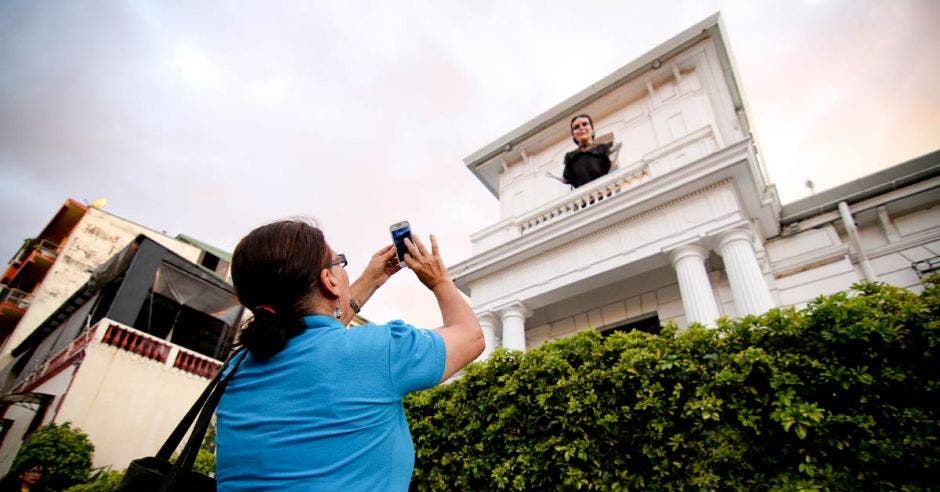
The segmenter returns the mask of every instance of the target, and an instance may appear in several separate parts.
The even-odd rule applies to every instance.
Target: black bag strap
[[[168,462],[185,435],[196,419],[199,413],[223,376],[225,369],[231,362],[241,351],[237,351],[228,358],[192,406],[184,416],[170,435],[157,453],[156,457],[160,459]],[[229,373],[234,373],[234,370]]]
[[[207,430],[212,416],[229,382],[246,356],[245,350],[241,349],[232,355],[213,380],[214,384],[210,383],[211,390],[202,394],[194,406],[183,419],[185,420],[192,415],[193,419],[197,417],[195,426],[188,440],[169,473],[165,477],[159,492],[167,492],[175,485],[179,477],[185,472],[191,471],[196,457]],[[220,375],[224,373],[225,368],[237,357],[233,367],[223,378],[219,379]],[[192,419],[188,420],[186,428],[192,423]],[[177,431],[183,423],[182,422],[177,427]]]
[[[235,361],[233,368],[217,386],[215,391],[211,394],[196,421],[193,431],[179,457],[176,464],[184,471],[191,470],[208,428],[210,422],[215,410],[219,403],[229,382],[245,357],[244,356]]]

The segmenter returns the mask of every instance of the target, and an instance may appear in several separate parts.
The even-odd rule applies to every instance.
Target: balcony
[[[635,190],[648,181],[666,175],[715,153],[721,148],[715,127],[706,125],[672,142],[645,154],[636,162],[621,166],[609,174],[561,196],[523,215],[507,218],[471,236],[474,254],[481,253],[588,210],[625,192]]]
[[[0,284],[0,344],[3,344],[15,328],[29,306],[32,295],[24,291]]]
[[[22,290],[31,292],[42,280],[57,257],[61,246],[51,241],[31,239],[27,241],[10,263],[1,283],[14,286]]]
[[[16,380],[12,392],[30,391],[61,371],[63,367],[81,360],[86,351],[103,349],[127,356],[147,364],[153,364],[155,369],[161,368],[205,379],[212,379],[222,366],[222,362],[145,333],[128,326],[106,319],[102,319],[34,370],[27,370]]]
[[[0,304],[5,308],[13,308],[23,312],[29,307],[32,294],[0,284]]]

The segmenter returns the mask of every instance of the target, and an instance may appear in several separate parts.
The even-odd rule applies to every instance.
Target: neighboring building
[[[138,235],[144,234],[195,264],[208,253],[199,246],[178,240],[69,198],[36,238],[26,240],[23,246],[10,263],[0,285],[0,371],[10,363],[9,352],[17,345],[80,287],[88,280],[92,271],[125,247]],[[226,262],[224,269],[217,272],[224,279],[228,274]]]
[[[0,471],[6,471],[27,434],[43,423],[71,421],[90,434],[96,447],[95,465],[126,466],[132,457],[153,452],[153,443],[165,439],[167,426],[176,421],[204,387],[231,344],[241,308],[235,303],[231,288],[224,280],[229,274],[230,255],[187,236],[171,237],[69,198],[37,237],[26,240],[7,268],[0,287],[0,382],[3,390],[0,399]],[[153,270],[141,269],[145,258],[164,266]],[[128,299],[144,303],[135,307]],[[132,264],[122,263],[137,258],[141,260]]]
[[[217,371],[233,343],[237,326],[243,311],[233,295],[233,288],[214,274],[141,234],[128,246],[96,270],[86,282],[10,352],[16,361],[10,372],[15,381],[0,400],[5,407],[3,441],[0,447],[0,466],[8,467],[25,437],[40,424],[70,422],[87,433],[95,446],[94,465],[122,469],[135,457],[153,454]]]
[[[4,364],[1,369],[5,383],[0,398],[0,473],[6,472],[24,439],[40,425],[70,421],[86,432],[95,446],[94,465],[123,469],[134,458],[153,454],[213,376],[232,347],[245,311],[237,302],[230,282],[231,254],[182,234],[175,239],[69,199],[36,239],[29,239],[11,262],[4,277],[2,328]],[[357,315],[350,324],[355,326],[369,323]]]
[[[658,330],[661,322],[672,321],[685,328],[691,321],[714,327],[716,317],[758,314],[776,306],[802,306],[816,296],[844,290],[859,279],[879,280],[916,290],[920,288],[918,273],[937,269],[940,241],[940,151],[782,207],[760,159],[741,88],[717,13],[464,159],[468,167],[500,201],[501,216],[496,223],[472,235],[473,256],[449,268],[459,287],[468,295],[485,331],[487,356],[497,345],[520,350],[584,330]],[[622,142],[618,170],[574,190],[546,176],[546,172],[560,176],[564,154],[573,148],[568,121],[579,112],[592,115],[597,136]]]

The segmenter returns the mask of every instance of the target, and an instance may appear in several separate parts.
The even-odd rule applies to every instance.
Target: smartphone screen
[[[404,256],[408,251],[403,239],[411,237],[411,231],[409,221],[404,221],[393,225],[390,228],[391,235],[396,249],[399,265],[403,267],[405,266],[404,260]]]

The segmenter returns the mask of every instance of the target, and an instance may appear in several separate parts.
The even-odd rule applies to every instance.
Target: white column
[[[715,320],[719,317],[719,312],[704,264],[707,252],[702,247],[695,245],[684,245],[670,252],[669,259],[676,272],[683,304],[688,323],[697,322],[710,327],[716,326]]]
[[[722,256],[739,316],[745,316],[750,314],[759,315],[775,307],[752,245],[750,232],[742,229],[736,229],[724,233],[719,237],[717,245],[718,252]]]
[[[506,349],[524,351],[526,350],[525,327],[525,318],[533,314],[520,303],[516,303],[501,310],[502,334],[503,345]]]
[[[482,330],[484,338],[485,346],[483,351],[477,359],[479,361],[485,360],[494,352],[497,347],[496,336],[496,326],[498,321],[496,317],[492,312],[487,311],[477,315],[478,320]]]

